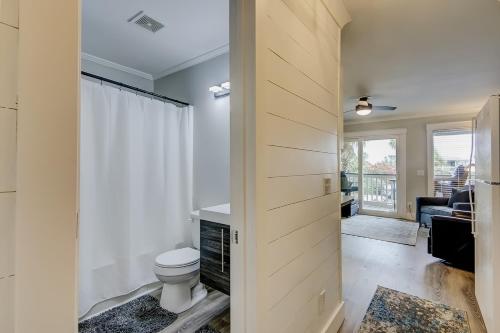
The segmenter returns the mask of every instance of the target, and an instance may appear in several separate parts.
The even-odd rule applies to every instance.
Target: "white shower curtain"
[[[193,116],[191,107],[179,108],[174,105],[83,79],[81,88],[80,217],[80,301],[79,312],[81,317],[94,305],[104,300],[129,293],[147,284],[157,281],[152,270],[155,256],[162,252],[190,242],[191,238],[189,217],[192,207]]]

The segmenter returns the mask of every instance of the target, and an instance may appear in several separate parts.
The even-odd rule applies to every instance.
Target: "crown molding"
[[[141,77],[148,80],[154,80],[153,75],[140,71],[136,69],[125,66],[96,56],[86,53],[82,52],[81,57],[82,59],[93,62],[97,64],[127,73],[133,75]]]
[[[388,116],[384,117],[363,119],[348,120],[344,120],[344,125],[348,126],[352,125],[383,122],[403,120],[411,119],[430,118],[452,116],[471,116],[471,117],[475,115],[479,112],[464,111],[462,112],[450,112],[428,113],[413,113],[405,115]]]
[[[167,76],[182,70],[201,63],[209,60],[221,55],[225,54],[229,52],[229,44],[227,44],[222,46],[202,54],[179,64],[171,67],[153,76],[154,80]]]

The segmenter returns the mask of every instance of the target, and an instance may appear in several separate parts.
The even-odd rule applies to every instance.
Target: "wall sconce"
[[[226,96],[230,94],[230,82],[225,82],[219,85],[215,85],[209,88],[209,91],[213,93],[215,98]]]

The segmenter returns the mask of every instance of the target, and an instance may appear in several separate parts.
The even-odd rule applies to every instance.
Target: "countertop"
[[[228,203],[226,204],[218,205],[204,208],[200,209],[200,220],[204,220],[212,222],[219,223],[227,225],[230,225],[230,204]]]

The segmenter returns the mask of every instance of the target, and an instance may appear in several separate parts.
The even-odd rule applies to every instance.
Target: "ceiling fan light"
[[[356,113],[361,116],[365,116],[369,115],[372,111],[372,109],[370,108],[362,108],[357,110],[356,109]]]
[[[364,101],[360,101],[356,107],[356,113],[361,116],[365,116],[369,115],[372,111],[373,109],[373,105],[370,103]],[[366,103],[361,103],[364,102]]]

